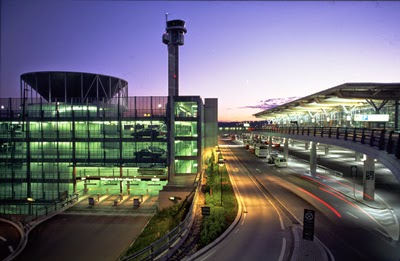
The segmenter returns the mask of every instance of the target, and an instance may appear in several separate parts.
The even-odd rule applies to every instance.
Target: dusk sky
[[[129,96],[166,96],[168,92],[167,65],[167,47],[161,42],[165,27],[165,13],[169,13],[168,19],[185,19],[188,32],[185,37],[185,45],[180,48],[180,95],[198,95],[204,98],[219,98],[219,121],[258,120],[251,115],[262,110],[259,106],[266,100],[291,97],[301,97],[348,82],[400,82],[400,2],[364,1],[312,1],[306,2],[294,1],[130,1],[27,0],[1,0],[1,73],[0,98],[19,97],[19,77],[22,73],[37,71],[72,71],[104,74],[126,79],[129,84]]]

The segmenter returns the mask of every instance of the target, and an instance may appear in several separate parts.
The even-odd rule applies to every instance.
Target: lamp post
[[[222,159],[218,161],[218,173],[220,176],[220,186],[221,200],[220,198],[221,202],[221,207],[222,205],[222,172],[220,172],[220,167],[223,167],[224,165],[225,164],[223,159]]]
[[[35,201],[35,199],[30,197],[29,197],[26,199],[28,203],[28,208],[29,206],[28,211],[29,215],[33,215],[33,209],[32,205]]]

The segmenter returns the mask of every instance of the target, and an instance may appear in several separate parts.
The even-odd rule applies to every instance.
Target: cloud
[[[264,110],[269,109],[270,109],[275,107],[292,101],[301,98],[299,97],[287,97],[283,98],[272,98],[264,100],[261,100],[259,104],[254,105],[250,105],[242,107],[239,108],[263,109]]]

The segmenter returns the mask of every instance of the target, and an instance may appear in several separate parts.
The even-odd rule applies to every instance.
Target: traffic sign
[[[374,180],[374,171],[366,171],[366,180]]]
[[[207,206],[201,208],[202,210],[202,215],[205,216],[205,215],[208,216],[210,215],[210,207],[205,207]]]
[[[314,237],[314,230],[315,216],[315,212],[314,210],[304,209],[303,228],[303,239],[313,241]]]

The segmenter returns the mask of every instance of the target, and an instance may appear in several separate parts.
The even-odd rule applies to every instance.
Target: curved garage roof
[[[59,101],[66,101],[72,98],[79,98],[83,100],[89,97],[91,98],[104,99],[107,101],[116,95],[117,93],[122,92],[123,96],[127,96],[128,92],[128,82],[122,79],[116,77],[98,74],[77,72],[45,71],[41,72],[31,72],[20,75],[21,80],[31,87],[33,89],[43,98],[48,101],[54,100],[55,97]]]

